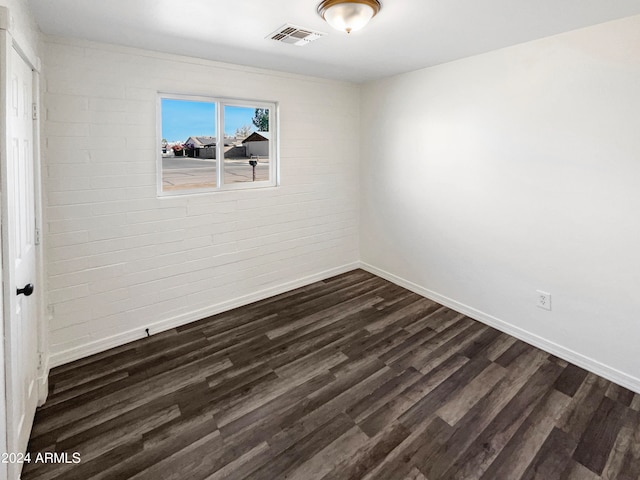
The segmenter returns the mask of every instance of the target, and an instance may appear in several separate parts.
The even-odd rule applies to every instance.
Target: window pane
[[[215,188],[217,179],[216,170],[216,104],[211,102],[171,99],[161,98],[162,124],[162,192],[171,191],[189,190],[203,188]]]
[[[224,183],[229,184],[269,180],[270,146],[269,109],[252,107],[225,105],[224,110],[225,138],[224,151]]]

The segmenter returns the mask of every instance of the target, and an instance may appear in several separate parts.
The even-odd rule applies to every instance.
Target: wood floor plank
[[[630,407],[634,396],[634,392],[613,383],[610,383],[605,395],[610,398],[625,406]]]
[[[555,386],[559,391],[571,397],[573,397],[582,383],[583,383],[588,373],[587,371],[579,367],[569,364],[558,379]]]
[[[420,345],[436,336],[438,332],[426,326],[425,328],[411,335],[406,336],[403,340],[383,353],[380,357],[384,362],[390,365],[394,365],[399,358],[407,356],[414,350],[417,348],[421,348]],[[406,330],[402,330],[401,331],[406,332]],[[384,331],[378,334],[384,333]]]
[[[485,354],[486,358],[492,361],[496,361],[500,356],[514,344],[518,341],[516,338],[511,336],[504,333],[501,333],[487,348]]]
[[[350,458],[360,449],[363,444],[367,442],[368,438],[357,426],[354,426],[301,465],[288,474],[287,478],[293,480],[318,480],[324,477],[338,464]]]
[[[405,330],[391,326],[374,334],[370,335],[370,341],[365,346],[364,344],[356,356],[353,351],[349,352],[345,351],[345,353],[349,353],[350,358],[358,358],[358,356],[374,356],[381,359],[385,356],[385,354],[406,340],[410,334]]]
[[[605,396],[596,410],[590,422],[582,436],[573,455],[574,460],[575,460],[597,474],[601,474],[608,459],[617,437],[618,433],[625,421],[626,414],[626,410],[624,406]]]
[[[496,363],[504,367],[508,367],[510,363],[519,358],[532,348],[534,348],[524,342],[520,341],[517,341],[507,349],[504,353],[497,358]]]
[[[247,475],[255,470],[261,465],[265,464],[267,460],[271,455],[269,445],[265,442],[258,443],[258,445],[218,470],[206,477],[206,480],[227,480],[244,478]]]
[[[201,438],[130,478],[133,480],[177,480],[185,477],[180,472],[189,471],[189,475],[191,479],[203,478],[205,472],[212,472],[216,471],[215,464],[218,458],[216,454],[225,446],[218,430]]]
[[[330,382],[333,377],[329,372],[325,372],[321,375],[317,375],[300,382],[296,381],[294,386],[290,385],[288,381],[280,379],[274,382],[265,385],[258,394],[248,395],[230,408],[220,409],[215,409],[215,418],[218,425],[223,431],[225,435],[229,435],[241,428],[263,417],[283,409],[305,397],[309,393]]]
[[[558,425],[562,430],[571,435],[574,440],[578,442],[589,424],[593,415],[601,402],[607,389],[609,382],[595,374],[589,373],[575,395],[570,405],[563,416],[559,421]]]
[[[457,371],[427,395],[421,399],[398,418],[407,426],[418,423],[421,418],[435,411],[443,405],[454,395],[491,364],[487,359],[474,359],[465,364]]]
[[[420,369],[423,362],[431,356],[438,349],[473,325],[474,324],[461,315],[458,314],[456,322],[450,325],[445,329],[433,335],[429,335],[427,340],[421,343],[415,348],[390,364],[396,369],[401,370],[411,367]]]
[[[28,448],[33,457],[37,452],[82,453],[81,463],[32,463],[24,466],[21,480],[154,480],[171,479],[208,480],[234,479],[415,480],[605,480],[638,480],[640,476],[640,395],[443,306],[364,271],[356,270],[207,318],[51,370],[48,402],[38,409]]]
[[[547,363],[541,367],[487,426],[473,442],[452,464],[445,472],[444,477],[459,479],[479,479],[537,405],[552,386],[562,370],[554,363]]]
[[[469,358],[472,358],[479,355],[484,355],[485,356],[491,346],[502,334],[497,330],[489,327],[478,337],[473,339],[473,341],[465,348],[460,351],[460,354]]]
[[[640,478],[640,425],[637,425],[635,429],[625,456],[618,473],[621,480],[631,480]],[[614,479],[619,477],[610,477]]]
[[[574,461],[569,464],[565,470],[563,477],[566,480],[598,480],[602,478],[593,472],[582,465]]]
[[[565,480],[565,471],[572,461],[571,457],[576,446],[576,442],[570,435],[559,429],[554,428],[549,435],[536,456],[522,476],[520,480]]]
[[[370,472],[364,476],[363,480],[387,479],[403,478],[410,475],[411,471],[416,470],[416,462],[429,457],[429,449],[433,449],[432,443],[434,439],[442,438],[448,438],[451,434],[452,428],[437,416],[433,416],[424,420],[419,424],[413,426],[413,430],[410,435],[388,454],[382,462]]]
[[[342,302],[329,308],[305,316],[268,331],[267,335],[271,340],[293,332],[299,333],[313,331],[329,324],[337,322],[353,313],[372,306],[383,300],[376,295],[376,290],[372,290],[366,294]]]
[[[400,443],[408,438],[411,432],[400,423],[396,422],[391,424],[384,430],[370,440],[367,439],[362,442],[360,447],[357,451],[350,454],[347,458],[336,464],[333,467],[323,478],[323,480],[359,480],[382,462],[392,450],[396,448]]]
[[[423,298],[409,304],[386,315],[380,319],[369,323],[366,328],[372,333],[383,329],[388,326],[399,322],[402,324],[410,323],[414,320],[428,314],[433,308],[433,302],[427,299]]]
[[[422,374],[416,370],[410,368],[379,387],[354,405],[348,408],[346,412],[354,421],[359,422],[396,397],[402,392],[422,378]]]
[[[636,446],[640,443],[640,414],[632,410],[627,415],[626,421],[621,428],[615,442],[602,475],[602,478],[607,480],[624,476],[626,474],[632,474],[633,467],[627,463],[633,458],[633,449],[637,448],[637,454],[640,454],[640,449]],[[640,470],[636,473],[640,478]],[[640,455],[638,455],[638,459],[640,459]]]
[[[187,418],[181,418],[173,423],[164,425],[157,429],[143,435],[142,448],[138,450],[131,449],[127,455],[115,461],[103,461],[102,470],[96,472],[91,476],[83,477],[95,480],[117,480],[125,478],[130,478],[143,471],[148,469],[169,457],[174,453],[187,447],[200,439],[208,436],[217,431],[217,426],[211,417],[204,415]]]
[[[286,478],[288,474],[301,465],[308,459],[313,457],[319,452],[329,445],[335,438],[341,436],[353,428],[355,425],[349,417],[343,414],[341,414],[328,421],[324,425],[292,445],[253,473],[245,477],[248,480],[258,480],[268,478]]]
[[[506,370],[498,364],[490,364],[489,366],[455,394],[450,397],[446,404],[436,411],[436,414],[450,425],[453,426],[482,398],[495,386],[497,382],[504,378],[506,374]]]
[[[405,477],[404,476],[404,480],[427,480],[425,476],[416,468],[414,467],[409,474]]]
[[[422,358],[413,364],[415,368],[424,373],[427,373],[452,355],[457,354],[458,349],[464,349],[483,333],[487,330],[487,327],[477,322],[473,322],[471,326],[437,348],[426,357]]]
[[[372,438],[388,424],[394,421],[402,415],[437,388],[445,381],[458,371],[464,365],[469,362],[467,358],[457,356],[453,356],[449,361],[445,362],[429,374],[425,375],[412,385],[398,395],[370,414],[366,418],[359,422],[360,427]]]
[[[481,475],[483,480],[505,479],[512,478],[516,479],[520,478],[542,446],[560,416],[570,401],[569,397],[559,391],[551,390],[523,423],[502,449],[486,471]]]
[[[513,362],[505,378],[497,383],[495,387],[469,410],[451,431],[450,438],[443,439],[439,449],[431,453],[428,464],[418,464],[419,469],[429,477],[439,478],[459,455],[472,445],[475,440],[491,423],[538,371],[547,362],[546,355],[531,349],[527,354]]]
[[[330,385],[309,396],[309,401],[306,407],[306,415],[301,418],[284,418],[281,425],[295,429],[307,430],[314,425],[321,422],[325,418],[347,411],[353,405],[396,375],[394,371],[386,367],[371,374],[357,383],[352,379],[346,379],[342,381],[336,381],[334,385]],[[291,434],[287,436],[286,441],[290,441]]]

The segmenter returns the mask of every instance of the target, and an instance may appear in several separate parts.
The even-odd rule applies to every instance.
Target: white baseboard
[[[208,307],[170,318],[161,320],[145,327],[149,329],[151,334],[156,334],[165,331],[226,311],[277,295],[359,268],[360,262],[353,262],[312,275],[304,277],[246,295],[215,304]],[[52,352],[49,361],[51,368],[65,364],[145,337],[144,328],[139,327],[134,329],[91,342],[78,345],[60,352]]]
[[[437,293],[398,276],[361,261],[360,268],[429,299],[512,336],[576,365],[603,377],[636,393],[640,393],[640,379],[604,364],[596,360],[562,346],[514,325],[450,298]]]

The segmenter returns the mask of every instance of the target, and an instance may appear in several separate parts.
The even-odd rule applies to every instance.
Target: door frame
[[[46,399],[48,391],[49,356],[48,351],[48,332],[45,313],[46,290],[44,269],[42,228],[43,224],[41,155],[40,148],[40,81],[41,64],[40,60],[26,43],[19,42],[12,30],[12,23],[9,8],[0,7],[0,140],[0,172],[6,171],[9,152],[8,145],[9,126],[8,126],[10,75],[12,49],[16,51],[33,71],[33,85],[32,100],[35,107],[33,126],[34,198],[34,208],[36,235],[40,240],[36,244],[36,275],[35,304],[38,329],[38,347],[39,363],[37,383],[38,404],[42,405]],[[0,331],[3,335],[4,342],[0,341],[0,430],[7,433],[0,436],[0,452],[7,452],[15,440],[8,438],[8,415],[11,410],[11,392],[9,391],[7,365],[10,337],[9,319],[11,314],[10,299],[15,296],[15,292],[10,292],[11,276],[8,239],[9,233],[6,228],[8,215],[6,175],[1,175],[0,196],[1,217],[0,222],[2,229],[0,240],[1,261],[0,270],[2,285],[0,292],[3,307],[0,313]],[[0,480],[8,477],[11,469],[6,469],[7,465],[0,464]]]

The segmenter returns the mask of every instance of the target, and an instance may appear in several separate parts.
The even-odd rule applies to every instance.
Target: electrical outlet
[[[543,291],[538,290],[536,291],[537,295],[537,299],[536,306],[543,309],[551,311],[551,294]]]

